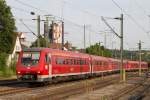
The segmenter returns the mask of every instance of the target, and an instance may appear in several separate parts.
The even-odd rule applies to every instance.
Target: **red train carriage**
[[[141,63],[141,67],[143,70],[147,70],[148,68],[148,63],[143,61]]]
[[[140,68],[139,63],[139,61],[128,61],[128,69],[133,70],[138,70]],[[147,69],[148,69],[148,63],[143,61],[141,63],[141,69],[144,69],[142,70]]]
[[[57,50],[58,51],[54,50],[52,52],[51,50],[52,59],[53,63],[52,61],[52,76],[61,76],[74,75],[89,74],[91,69],[90,64],[90,59],[89,55],[85,54],[78,53],[68,52],[61,51]]]
[[[116,59],[103,57],[90,55],[86,54],[71,52],[67,51],[57,50],[46,48],[31,48],[21,51],[20,53],[16,69],[18,80],[26,81],[31,82],[41,82],[54,80],[55,78],[59,79],[74,78],[90,77],[89,76],[97,74],[101,74],[101,72],[114,72],[120,70],[120,60]],[[139,62],[137,61],[128,61],[124,60],[123,65],[123,67],[127,70],[135,70],[139,69]],[[142,69],[146,69],[148,68],[148,64],[145,62],[141,62],[141,67]]]
[[[135,70],[139,68],[139,62],[135,61],[128,61],[128,68],[131,70]]]
[[[19,80],[44,81],[48,81],[55,77],[62,76],[77,75],[86,74],[90,73],[91,68],[90,63],[90,59],[89,55],[85,54],[76,53],[63,51],[59,50],[47,49],[43,49],[33,48],[31,49],[27,49],[21,52],[19,58],[16,70],[17,71],[17,75]]]
[[[120,60],[116,59],[110,58],[111,63],[112,71],[116,71],[120,70]]]
[[[109,59],[105,57],[95,56],[91,56],[92,58],[92,62],[91,60],[92,64],[92,73],[98,73],[103,72],[112,71],[112,67],[111,67]]]

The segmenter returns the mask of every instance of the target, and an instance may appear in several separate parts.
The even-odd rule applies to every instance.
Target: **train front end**
[[[44,60],[42,60],[43,58],[42,59],[42,54],[40,49],[27,49],[22,51],[21,50],[18,61],[16,68],[17,79],[20,81],[29,82],[41,82],[45,81],[45,78],[42,76],[47,76],[48,74],[48,68],[42,68],[44,67],[43,65],[44,61],[43,63]]]

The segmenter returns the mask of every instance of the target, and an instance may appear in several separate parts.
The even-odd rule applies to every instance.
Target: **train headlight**
[[[40,71],[36,72],[39,74],[40,74]]]
[[[20,71],[16,72],[19,74],[20,74]]]
[[[47,70],[48,69],[48,65],[45,65],[45,69]]]

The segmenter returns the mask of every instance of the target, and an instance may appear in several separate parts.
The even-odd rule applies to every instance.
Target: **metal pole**
[[[62,51],[64,48],[64,22],[62,20]]]
[[[84,51],[86,48],[86,44],[85,33],[85,23],[84,25]]]
[[[106,44],[107,40],[106,37],[106,32],[104,32],[104,44],[105,46],[104,47],[106,48]]]
[[[120,70],[122,78],[122,81],[126,81],[126,76],[125,69],[123,67],[123,14],[121,14],[121,19],[120,17],[121,25],[121,37],[120,35],[121,45],[120,47],[121,51],[121,57],[120,55],[121,59],[121,70]]]
[[[46,23],[45,27],[46,25],[45,30],[45,37],[46,43],[46,47],[49,47],[48,35],[49,31],[49,18],[50,17],[46,16]]]
[[[38,15],[37,18],[37,27],[38,37],[37,42],[37,46],[40,47],[40,38],[39,40],[40,34],[40,15]]]
[[[101,54],[100,50],[101,51],[100,41],[98,45],[99,45],[99,57]]]
[[[91,45],[91,25],[89,28],[89,48]]]
[[[139,41],[139,76],[141,76],[141,41]]]

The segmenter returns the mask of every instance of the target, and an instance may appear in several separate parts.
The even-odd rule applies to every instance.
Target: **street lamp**
[[[37,42],[37,46],[40,47],[40,39],[39,41],[40,33],[40,23],[41,21],[45,21],[46,20],[41,20],[40,17],[40,15],[37,15],[37,19],[31,19],[33,20],[37,20],[37,31],[38,35]],[[31,15],[35,15],[35,12],[30,12]]]
[[[37,20],[37,31],[38,35],[37,40],[37,46],[40,47],[40,39],[39,41],[40,33],[40,15],[37,15],[37,19],[31,19],[33,20]],[[35,15],[35,12],[30,12],[31,15]]]

